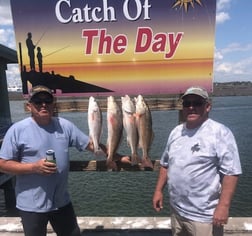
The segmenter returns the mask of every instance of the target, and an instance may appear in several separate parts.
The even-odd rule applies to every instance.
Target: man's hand
[[[56,164],[48,161],[45,160],[47,159],[42,159],[34,163],[33,168],[34,172],[38,174],[46,175],[50,175],[56,173],[57,169]]]
[[[228,220],[229,212],[229,208],[227,207],[222,206],[218,205],[217,206],[214,212],[213,219],[213,224],[217,226],[224,226],[222,225],[227,224]]]
[[[153,207],[157,212],[161,211],[161,210],[163,207],[163,195],[162,191],[155,191],[153,197]]]

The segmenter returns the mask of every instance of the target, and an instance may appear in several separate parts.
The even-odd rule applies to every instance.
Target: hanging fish
[[[136,123],[135,112],[135,106],[133,102],[129,96],[127,95],[123,96],[125,97],[121,97],[122,104],[123,122],[123,126],[126,133],[127,144],[130,146],[131,152],[131,164],[133,165],[137,165],[140,161],[138,157],[137,151],[138,141],[138,135]]]
[[[105,157],[106,155],[100,147],[100,145],[99,145],[102,132],[102,113],[98,103],[95,98],[91,96],[89,99],[88,110],[88,119],[89,135],[93,143],[94,147],[94,151],[95,155],[99,156],[103,156]]]
[[[139,97],[135,98],[136,108],[136,121],[139,138],[139,146],[142,150],[142,167],[147,168],[152,168],[153,170],[153,165],[149,156],[149,150],[151,146],[154,136],[154,134],[152,128],[152,119],[150,110],[144,99],[141,95],[137,95]]]
[[[122,113],[121,108],[118,104],[113,96],[109,96],[107,99],[107,127],[108,131],[107,144],[107,165],[109,169],[116,170],[117,168],[115,161],[115,158],[117,150],[121,141],[123,129]]]

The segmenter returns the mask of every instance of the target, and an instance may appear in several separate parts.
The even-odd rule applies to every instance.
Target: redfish
[[[116,153],[118,149],[122,138],[123,128],[123,124],[121,107],[118,104],[113,96],[109,96],[107,99],[107,127],[108,131],[107,142],[107,165],[109,169],[116,170],[117,168],[114,157],[116,156]]]
[[[138,158],[137,150],[138,142],[138,135],[136,123],[135,112],[135,106],[133,102],[129,96],[127,95],[123,96],[125,97],[121,97],[122,105],[123,121],[123,125],[126,135],[127,144],[128,144],[131,150],[131,164],[133,165],[137,165],[140,161]]]
[[[142,152],[142,164],[141,166],[145,168],[153,168],[153,165],[149,156],[149,151],[154,137],[154,133],[152,129],[152,118],[150,110],[142,95],[137,95],[139,96],[135,98],[136,108],[136,122],[139,138],[139,147],[141,148]]]
[[[96,155],[99,156],[103,156],[105,157],[106,155],[100,147],[99,145],[102,132],[102,113],[98,103],[95,98],[91,96],[89,99],[88,110],[88,119],[89,135],[93,143],[95,156]]]

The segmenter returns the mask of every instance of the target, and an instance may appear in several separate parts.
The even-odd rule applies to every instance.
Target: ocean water
[[[161,213],[156,213],[152,207],[152,197],[158,173],[153,171],[117,172],[95,172],[71,172],[69,176],[69,190],[76,212],[78,216],[169,216],[168,195],[165,189],[165,201],[164,208]],[[240,97],[213,97],[213,107],[209,117],[228,126],[232,130],[237,141],[242,165],[243,173],[240,177],[238,186],[232,204],[230,212],[230,216],[237,217],[245,217],[252,216],[252,187],[251,183],[252,175],[252,162],[251,158],[252,148],[252,124],[251,120],[252,114],[252,96]],[[152,111],[153,128],[155,135],[150,152],[151,159],[159,159],[166,144],[169,133],[178,122],[178,111]],[[75,123],[75,124],[88,135],[87,113],[83,112],[73,112],[71,113],[61,113],[59,115],[68,119]],[[12,118],[14,123],[30,114],[25,113],[23,107],[24,101],[10,101]],[[90,160],[95,159],[92,153],[84,152],[80,153],[73,148],[70,149],[71,160],[78,160],[85,159]],[[130,154],[130,150],[126,143],[125,138],[123,138],[119,149],[119,153]],[[103,113],[104,118],[102,142],[106,144],[106,113]]]

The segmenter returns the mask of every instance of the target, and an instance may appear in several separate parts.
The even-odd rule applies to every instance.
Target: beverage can
[[[46,151],[46,160],[50,162],[56,163],[55,153],[54,150],[50,149]]]

